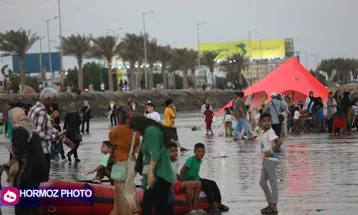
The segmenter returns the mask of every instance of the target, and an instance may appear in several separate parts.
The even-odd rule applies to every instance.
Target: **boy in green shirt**
[[[201,188],[205,193],[209,202],[212,207],[211,212],[226,212],[230,209],[228,207],[221,203],[221,194],[216,182],[208,179],[204,179],[199,176],[200,169],[201,163],[202,165],[202,160],[205,154],[205,145],[202,143],[197,143],[194,147],[194,156],[188,158],[180,172],[180,177],[186,180],[200,180],[201,184]]]

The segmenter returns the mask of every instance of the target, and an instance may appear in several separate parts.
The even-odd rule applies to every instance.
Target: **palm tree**
[[[215,84],[214,80],[215,80],[213,72],[214,70],[215,65],[217,60],[220,56],[221,51],[204,51],[202,54],[202,62],[203,64],[208,66],[212,77],[212,86],[216,85]]]
[[[87,57],[91,48],[90,41],[91,43],[91,38],[87,36],[77,34],[79,35],[72,35],[68,37],[63,37],[62,40],[62,47],[63,55],[66,56],[73,56],[76,58],[78,66],[78,88],[83,91],[83,73],[82,69],[83,65],[83,59]]]
[[[190,69],[196,64],[197,60],[197,53],[195,50],[186,48],[182,48],[178,49],[174,49],[174,54],[170,64],[171,64],[171,69],[172,71],[181,70],[183,73],[183,89],[187,89],[189,87],[187,75],[188,70]]]
[[[163,81],[164,89],[167,89],[168,87],[167,78],[166,73],[167,67],[172,58],[173,54],[170,46],[159,46],[158,49],[158,57],[160,62],[161,60],[161,70],[163,78]]]
[[[230,81],[234,81],[238,80],[240,86],[248,85],[246,80],[242,74],[241,71],[247,67],[246,61],[247,63],[247,58],[242,55],[238,53],[235,53],[225,61],[222,62],[221,65],[227,71],[228,75],[228,80]]]
[[[143,48],[141,47],[144,47],[143,42],[139,36],[135,34],[126,33],[122,40],[118,45],[116,51],[122,59],[124,61],[129,62],[130,70],[130,72],[128,72],[128,80],[130,88],[136,88],[139,86],[135,86],[135,81],[133,77],[131,76],[134,74],[135,70],[135,64],[140,61],[144,58],[143,53]]]
[[[6,56],[17,55],[19,59],[20,69],[20,75],[21,85],[24,86],[25,84],[24,57],[25,55],[28,51],[34,44],[34,43],[40,39],[40,37],[35,33],[31,34],[31,30],[27,31],[21,28],[22,29],[20,29],[16,31],[12,30],[8,31],[5,33],[0,33],[0,51],[5,52],[0,55],[2,56]]]
[[[147,47],[148,47],[148,51],[147,60],[148,61],[150,70],[148,82],[148,89],[152,89],[154,84],[153,76],[154,64],[156,62],[159,60],[159,50],[158,46],[157,41],[156,39],[151,39],[153,40],[150,40]],[[146,38],[148,38],[147,36]]]
[[[117,41],[118,41],[117,37],[111,36],[100,36],[100,37],[92,39],[94,45],[93,46],[90,51],[91,53],[91,57],[93,57],[101,59],[106,59],[108,63],[108,74],[109,90],[112,91],[114,90],[113,82],[112,67],[111,69],[112,64],[112,60],[115,55],[116,55],[117,47]]]

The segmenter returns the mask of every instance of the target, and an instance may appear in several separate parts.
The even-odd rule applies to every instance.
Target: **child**
[[[184,181],[180,180],[173,185],[173,190],[177,193],[185,193],[187,202],[189,208],[189,212],[188,215],[201,214],[205,214],[207,213],[203,210],[198,208],[199,198],[200,193],[201,189],[201,184],[199,180],[193,181]],[[176,179],[181,177],[177,174],[176,166],[176,162],[178,153],[178,149],[177,145],[173,142],[172,142],[169,147],[170,151],[170,157],[173,170]]]
[[[210,109],[210,105],[206,105],[206,110],[204,112],[205,119],[206,125],[206,135],[208,135],[209,131],[210,131],[212,135],[214,135],[212,129],[212,121],[214,116],[214,112],[211,110]]]
[[[96,172],[97,172],[95,178],[91,180],[93,181],[92,182],[100,184],[102,179],[106,176],[109,178],[110,178],[109,171],[107,170],[107,166],[110,155],[111,154],[113,149],[113,145],[108,141],[103,141],[102,145],[101,146],[101,151],[104,155],[102,159],[101,164],[99,165],[93,170],[89,172],[88,173],[88,174],[92,174]]]
[[[236,121],[234,117],[231,115],[230,110],[229,108],[225,108],[225,115],[223,121],[225,128],[224,126],[225,130],[225,136],[227,137],[232,136],[233,130],[232,126],[232,122],[235,122]]]
[[[261,117],[262,123],[262,128],[260,132],[261,148],[263,159],[263,167],[261,171],[260,185],[262,188],[266,197],[268,203],[267,207],[261,210],[261,213],[266,214],[277,214],[278,212],[277,208],[278,198],[278,191],[276,171],[276,167],[278,159],[275,152],[277,152],[282,144],[279,138],[275,133],[275,132],[271,127],[271,115],[268,113],[263,113]],[[269,180],[272,192],[270,190],[267,184]]]
[[[208,200],[211,205],[211,212],[225,212],[230,211],[228,207],[221,203],[221,194],[216,182],[212,181],[212,180],[200,178],[199,173],[202,160],[205,154],[205,147],[203,143],[197,143],[194,147],[194,153],[195,155],[187,159],[185,163],[180,172],[180,177],[186,181],[195,180],[200,180],[201,184],[201,188],[206,194]]]
[[[3,114],[4,113],[0,112],[0,134],[3,134]]]
[[[353,104],[351,103],[348,108],[348,112],[347,116],[348,120],[347,119],[348,123],[348,131],[351,132],[352,132],[352,127],[355,120],[355,110],[353,108]]]
[[[323,113],[323,107],[319,107],[318,111],[317,109],[318,121],[318,129],[321,131],[325,131],[326,129],[326,125],[325,121],[326,121],[325,117]]]
[[[54,160],[55,155],[58,153],[60,153],[62,160],[66,160],[65,153],[64,155],[63,143],[54,141],[51,144],[51,159]],[[61,128],[59,124],[60,124],[60,119],[58,116],[55,120],[54,118],[54,123],[53,127],[59,132],[61,132]]]

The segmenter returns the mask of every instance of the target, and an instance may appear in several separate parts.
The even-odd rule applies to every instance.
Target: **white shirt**
[[[262,130],[259,131],[259,139],[261,142],[261,148],[262,156],[264,159],[268,159],[274,161],[278,161],[276,154],[273,151],[273,150],[275,146],[274,139],[275,141],[278,137],[275,133],[275,132],[271,127],[269,130],[265,132]],[[269,152],[273,155],[271,157],[267,158],[264,156],[264,152]]]
[[[154,111],[154,112],[146,114],[146,117],[155,121],[160,122],[161,120],[159,113]]]
[[[226,114],[224,118],[224,122],[232,122],[236,121],[234,117],[230,114]]]
[[[297,119],[299,119],[300,115],[299,111],[296,110],[294,113],[294,117],[295,121]]]
[[[358,116],[358,106],[352,106],[352,107],[355,111],[355,115]]]

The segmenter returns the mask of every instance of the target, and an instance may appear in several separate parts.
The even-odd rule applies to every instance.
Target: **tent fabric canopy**
[[[309,72],[303,67],[295,57],[292,57],[278,67],[268,75],[250,87],[244,90],[245,96],[252,94],[254,97],[252,103],[257,107],[260,103],[262,98],[265,93],[270,96],[273,91],[279,94],[290,95],[296,103],[303,98],[307,97],[310,91],[312,91],[315,93],[315,97],[322,97],[323,100],[328,97],[329,89],[321,83]],[[218,115],[223,112],[225,108],[233,106],[231,102],[230,102],[214,115]]]

